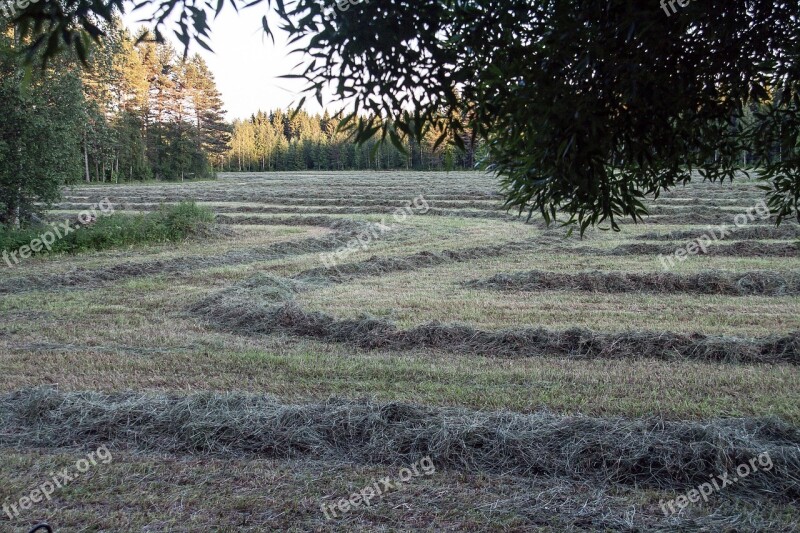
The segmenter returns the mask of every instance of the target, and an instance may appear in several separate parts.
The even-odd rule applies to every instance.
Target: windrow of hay
[[[349,235],[354,235],[368,228],[368,223],[343,218],[339,218],[322,215],[295,215],[282,217],[274,216],[238,216],[216,215],[215,219],[217,223],[227,225],[256,225],[279,226],[312,226],[328,228],[340,233],[345,233]]]
[[[746,205],[746,208],[764,198],[757,195],[747,194],[743,196],[736,197],[736,195],[716,196],[712,198],[705,197],[703,192],[700,196],[688,197],[670,197],[662,196],[657,201],[657,205],[666,206],[688,206],[693,205],[701,208],[705,206],[712,207],[739,206]]]
[[[314,206],[304,207],[285,207],[251,206],[229,207],[215,207],[214,211],[220,213],[250,213],[273,214],[296,213],[341,214],[383,214],[388,216],[397,213],[398,207],[354,207],[350,206],[336,207],[318,207]],[[412,212],[416,216],[440,216],[470,218],[508,219],[515,220],[520,218],[494,209],[476,209],[472,210],[454,209],[443,209],[436,207],[430,207],[427,211],[423,212],[416,210]]]
[[[372,205],[403,205],[414,197],[420,194],[429,201],[482,201],[502,203],[502,196],[498,194],[479,192],[470,193],[458,192],[449,193],[401,190],[396,192],[388,191],[383,186],[368,192],[359,192],[355,190],[333,190],[325,187],[320,190],[303,190],[295,188],[282,192],[274,191],[271,186],[268,192],[264,192],[250,184],[240,191],[230,189],[222,190],[186,189],[177,193],[156,190],[148,192],[138,190],[128,193],[121,189],[114,189],[114,194],[109,196],[109,190],[78,195],[64,194],[63,203],[92,203],[108,197],[110,201],[116,205],[128,203],[147,203],[178,202],[192,200],[199,202],[232,202],[292,205],[297,201],[301,205],[309,205],[305,202],[333,200],[335,205],[358,205],[350,202],[355,201],[380,202]]]
[[[779,243],[752,241],[733,241],[729,243],[712,244],[704,254],[701,250],[700,255],[735,257],[800,257],[800,243],[791,242]],[[670,256],[674,254],[677,249],[685,249],[686,245],[678,246],[670,244],[632,243],[618,246],[606,252],[610,255],[661,255]]]
[[[646,207],[648,214],[654,216],[659,215],[682,215],[698,213],[706,213],[718,215],[727,215],[732,218],[741,213],[746,213],[750,206],[746,205],[742,205],[742,199],[740,203],[723,207],[715,206],[705,203],[700,206],[696,205],[654,205]]]
[[[787,501],[800,497],[800,430],[777,419],[734,419],[703,422],[565,416],[544,412],[525,415],[509,412],[476,412],[463,409],[332,399],[321,403],[285,404],[275,398],[235,393],[200,393],[188,395],[170,395],[139,393],[60,392],[45,387],[0,395],[0,446],[30,448],[95,447],[101,445],[141,452],[253,456],[284,459],[309,457],[369,464],[409,465],[428,455],[438,468],[532,477],[542,476],[667,489],[689,489],[727,472],[735,475],[736,467],[767,453],[773,468],[756,472],[725,489],[737,494]]]
[[[205,320],[212,328],[247,335],[282,333],[330,342],[347,343],[365,350],[381,349],[396,350],[436,349],[459,354],[467,353],[492,357],[518,358],[552,356],[579,358],[693,360],[738,363],[781,363],[800,364],[800,332],[752,339],[694,334],[644,332],[598,333],[580,327],[557,332],[541,328],[526,328],[491,331],[478,330],[468,325],[432,322],[409,329],[400,329],[392,322],[370,317],[340,320],[322,312],[306,312],[293,301],[293,293],[303,287],[294,286],[289,289],[286,280],[261,274],[205,298],[190,307],[189,312]]]
[[[304,207],[256,206],[215,206],[210,208],[213,212],[222,214],[253,213],[277,215],[284,214],[301,214],[306,213],[324,215],[381,214],[389,216],[395,214],[400,207],[373,206],[363,207],[348,206],[332,207],[308,205]],[[517,215],[507,213],[494,207],[484,206],[480,208],[464,209],[445,209],[433,206],[424,212],[414,211],[414,216],[436,216],[514,220],[521,219]],[[120,204],[120,208],[124,210],[141,211],[155,211],[161,208],[162,204],[150,204],[138,203],[136,204]],[[82,204],[62,204],[58,209],[67,210],[71,209],[76,210],[82,209]]]
[[[322,281],[336,283],[342,283],[362,277],[377,276],[393,272],[403,272],[453,263],[464,262],[485,258],[500,257],[512,254],[516,252],[539,249],[543,246],[552,246],[551,250],[555,250],[557,245],[564,240],[557,237],[550,238],[543,237],[532,241],[518,242],[514,241],[499,245],[475,247],[455,250],[425,251],[405,256],[396,256],[384,257],[374,256],[364,261],[338,265],[334,268],[319,267],[306,270],[295,275],[293,279],[304,281]]]
[[[737,214],[736,212],[713,211],[709,212],[703,209],[697,209],[696,212],[690,212],[658,215],[644,216],[644,223],[647,225],[724,225],[730,226],[734,224],[734,219]],[[629,219],[622,219],[619,223],[630,224],[634,223]],[[764,221],[764,225],[774,225],[774,222]],[[755,221],[750,225],[756,225]]]
[[[11,278],[0,282],[0,294],[18,293],[36,290],[55,290],[66,288],[101,286],[105,283],[145,276],[160,275],[178,275],[191,273],[201,269],[233,265],[242,265],[311,253],[332,251],[345,244],[355,232],[368,227],[366,223],[348,220],[331,219],[327,227],[336,230],[333,234],[293,241],[275,243],[265,247],[242,250],[235,250],[216,256],[193,256],[136,263],[126,262],[103,268],[92,269],[86,268],[77,268],[67,273],[44,276],[30,276]]]
[[[401,207],[407,207],[411,205],[409,199],[402,200],[387,198],[363,199],[342,197],[344,198],[287,198],[275,199],[274,202],[283,206],[304,206],[309,207],[326,206],[361,207],[384,207],[394,209]],[[435,200],[436,207],[443,208],[458,208],[490,209],[499,210],[503,204],[495,200],[476,200],[472,199],[463,201],[451,200]],[[135,201],[128,199],[119,202],[127,209],[151,210],[162,202],[175,203],[181,200],[166,200],[162,198],[143,201]],[[93,205],[89,202],[63,202],[54,205],[53,209],[70,210],[81,210],[89,208]],[[231,200],[194,200],[203,202],[226,203]],[[254,203],[253,198],[241,199],[241,202]]]
[[[744,227],[739,229],[727,239],[731,241],[742,240],[766,240],[795,239],[800,238],[800,225],[789,223],[785,223],[777,227],[773,225],[759,225]],[[650,232],[638,236],[635,238],[639,240],[662,241],[689,241],[696,240],[716,228],[707,228],[705,232],[697,229],[676,231],[666,233]],[[718,230],[714,234],[716,235],[720,234]]]
[[[575,274],[535,270],[511,274],[498,274],[487,279],[465,281],[463,285],[470,288],[517,291],[575,290],[608,293],[646,292],[659,293],[676,293],[719,294],[737,296],[756,295],[779,296],[800,294],[800,272],[794,271],[786,273],[767,271],[748,272],[740,274],[716,270],[702,272],[695,274],[682,274],[659,272],[650,273],[608,272],[595,271],[574,273]]]

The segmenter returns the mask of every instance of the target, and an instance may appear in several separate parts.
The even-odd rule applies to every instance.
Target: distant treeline
[[[172,180],[213,177],[213,167],[221,165],[223,154],[228,150],[229,126],[225,123],[223,105],[213,75],[201,57],[182,58],[169,43],[158,44],[143,38],[143,30],[132,37],[117,20],[108,30],[108,36],[90,57],[90,68],[82,71],[84,93],[86,98],[87,120],[82,145],[83,165],[83,179],[87,181]]]
[[[233,122],[229,151],[225,155],[222,168],[226,171],[356,170],[374,169],[379,170],[439,170],[472,169],[481,155],[481,147],[465,139],[466,151],[459,150],[446,142],[434,148],[439,133],[432,130],[420,142],[405,141],[405,154],[390,142],[380,143],[374,139],[358,145],[347,134],[337,131],[340,120],[326,113],[311,115],[304,111],[282,110],[278,109],[270,112],[259,112],[246,120]]]
[[[68,52],[51,59],[43,69],[27,69],[23,60],[28,40],[13,25],[0,33],[0,224],[13,228],[36,224],[45,210],[60,198],[63,186],[79,182],[116,182],[153,179],[166,180],[212,178],[229,149],[229,130],[213,75],[200,57],[182,58],[171,45],[150,42],[142,32],[133,37],[117,20],[102,25],[107,37],[89,51],[80,53],[88,65],[81,67],[77,51]]]

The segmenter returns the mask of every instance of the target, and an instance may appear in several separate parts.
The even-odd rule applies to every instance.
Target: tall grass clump
[[[98,217],[95,222],[87,226],[73,225],[77,229],[62,238],[55,240],[49,252],[45,249],[31,254],[38,255],[49,253],[66,253],[70,254],[143,244],[151,244],[182,241],[192,237],[209,235],[214,222],[214,215],[209,209],[198,206],[193,202],[184,202],[176,205],[162,206],[156,211],[145,214],[114,214]],[[51,226],[41,225],[20,229],[11,229],[0,225],[0,252],[5,251],[11,252],[30,245],[33,240],[52,230]]]

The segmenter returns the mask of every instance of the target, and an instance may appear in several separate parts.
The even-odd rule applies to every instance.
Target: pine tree
[[[214,166],[219,166],[222,157],[228,149],[228,143],[230,139],[230,132],[224,117],[225,113],[221,96],[217,88],[213,75],[205,62],[199,55],[194,55],[187,66],[187,92],[193,108],[195,125],[200,135],[200,143],[202,148],[209,156]]]

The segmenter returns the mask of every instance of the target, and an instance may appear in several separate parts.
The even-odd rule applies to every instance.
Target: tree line
[[[268,112],[259,111],[248,119],[233,121],[229,150],[223,158],[222,170],[232,171],[351,170],[442,170],[471,169],[482,156],[482,147],[465,136],[465,150],[460,150],[449,143],[436,143],[441,133],[432,127],[420,140],[404,139],[399,147],[390,142],[380,143],[380,139],[372,138],[359,143],[340,127],[343,118],[326,113],[312,115],[303,110],[276,109]],[[372,123],[378,122],[373,118],[365,118]]]
[[[0,224],[16,227],[37,219],[43,210],[59,199],[62,186],[83,180],[87,182],[119,182],[137,180],[173,180],[213,178],[215,167],[220,167],[228,150],[230,127],[225,121],[222,101],[212,73],[200,56],[181,57],[169,43],[154,43],[143,30],[134,37],[115,19],[105,30],[107,37],[86,56],[75,53],[53,58],[42,68],[26,68],[24,50],[27,44],[14,26],[0,32]]]
[[[108,31],[109,36],[92,54],[88,68],[83,70],[83,84],[86,101],[87,121],[82,144],[84,181],[175,180],[213,178],[214,167],[220,165],[228,146],[229,127],[225,122],[223,103],[213,75],[199,54],[186,58],[179,55],[170,43],[156,43],[149,39],[143,29],[134,37],[120,24],[114,24]]]

